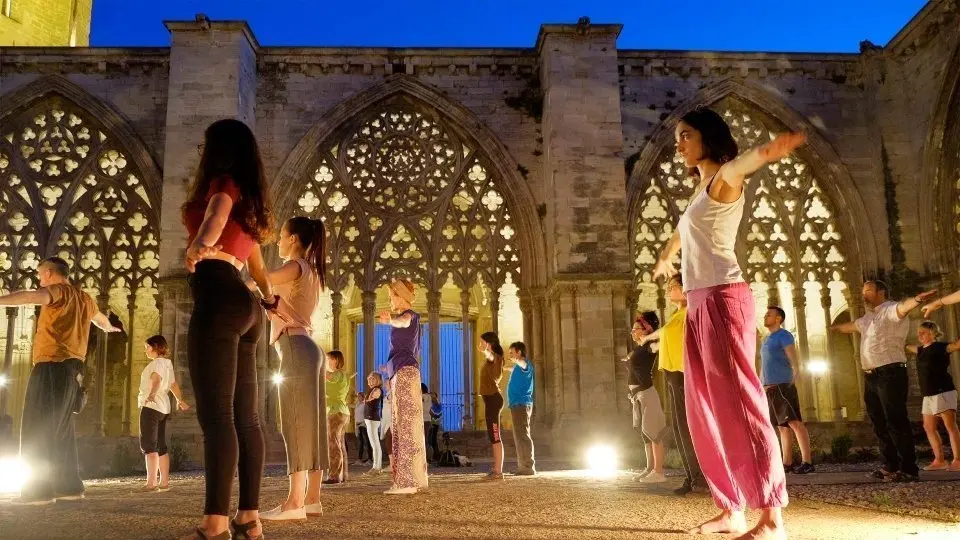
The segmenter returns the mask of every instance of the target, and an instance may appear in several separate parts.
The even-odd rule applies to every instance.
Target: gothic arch
[[[339,104],[326,114],[298,143],[281,166],[273,183],[272,193],[279,216],[296,214],[304,179],[314,174],[318,149],[334,135],[350,126],[354,126],[379,105],[389,100],[402,100],[421,108],[434,111],[441,123],[450,128],[451,136],[474,147],[471,151],[482,163],[482,174],[496,179],[496,189],[502,192],[505,205],[511,208],[510,224],[514,229],[516,250],[520,271],[518,285],[525,288],[540,286],[546,282],[546,250],[533,196],[526,182],[519,176],[516,162],[494,133],[468,110],[452,101],[437,90],[412,77],[404,75],[393,75],[381,83]],[[453,203],[449,201],[438,209],[441,220]],[[380,250],[388,241],[381,237],[374,248]],[[421,230],[411,237],[415,240],[424,240]]]
[[[788,129],[805,131],[809,137],[807,145],[798,152],[810,166],[814,175],[819,178],[833,180],[820,185],[837,208],[842,208],[846,210],[838,215],[842,230],[846,232],[842,239],[844,250],[849,258],[848,279],[851,283],[856,283],[865,270],[879,268],[878,251],[863,202],[847,169],[830,143],[824,139],[815,126],[775,95],[741,80],[728,78],[706,86],[696,96],[680,105],[661,123],[645,146],[628,180],[627,189],[629,214],[632,220],[639,208],[644,179],[657,165],[664,149],[674,145],[674,127],[683,115],[699,107],[709,106],[727,97],[737,98],[769,115]]]
[[[130,389],[135,364],[142,366],[144,362],[133,355],[133,344],[156,332],[161,175],[154,159],[126,120],[120,114],[63,77],[49,75],[0,98],[0,289],[37,288],[36,269],[43,258],[56,255],[69,261],[74,281],[97,298],[102,310],[110,309],[120,317],[127,334],[126,358],[111,356],[110,363],[122,365],[127,388],[122,431],[129,434],[136,428],[130,412],[135,406]],[[29,337],[32,333],[32,310],[6,311],[7,323],[3,348],[16,350],[3,369],[15,371],[13,393],[21,394],[27,380],[22,366],[28,366]],[[106,348],[97,353],[96,377],[105,377],[108,371]],[[108,396],[98,396],[101,409]]]
[[[926,251],[932,250],[940,272],[956,272],[960,258],[960,229],[958,225],[960,218],[960,44],[959,42],[946,66],[946,72],[939,92],[931,127],[925,143],[924,168],[927,172],[920,195],[921,201],[920,208],[934,208],[934,218],[920,221],[923,232],[920,237]]]

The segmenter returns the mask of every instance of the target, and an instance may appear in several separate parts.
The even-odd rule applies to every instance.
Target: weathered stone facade
[[[883,49],[864,44],[859,55],[696,53],[617,50],[618,25],[544,25],[534,49],[414,49],[261,47],[243,22],[170,22],[170,48],[130,49],[0,48],[0,135],[15,134],[0,144],[0,152],[17,153],[22,127],[7,122],[43,100],[60,100],[84,110],[120,138],[151,192],[162,193],[158,213],[160,276],[156,305],[161,317],[135,317],[134,341],[158,328],[173,342],[178,373],[187,387],[184,338],[191,306],[181,261],[186,239],[179,216],[205,127],[217,118],[236,117],[248,123],[257,133],[278,214],[307,213],[330,219],[332,244],[365,252],[343,263],[345,281],[332,290],[317,340],[354,356],[352,336],[386,299],[375,287],[390,268],[407,268],[427,290],[417,305],[432,320],[463,320],[475,336],[489,328],[525,339],[538,365],[537,417],[542,430],[571,443],[555,447],[574,451],[579,443],[621,432],[628,416],[619,361],[627,352],[631,316],[639,307],[668,311],[662,295],[649,281],[649,256],[670,230],[689,190],[672,159],[674,121],[695,106],[712,106],[728,114],[743,145],[760,142],[776,130],[804,129],[811,141],[792,158],[752,179],[741,257],[759,300],[786,304],[805,359],[821,355],[832,368],[829,375],[802,380],[804,408],[822,421],[861,418],[856,342],[823,333],[824,324],[860,313],[859,288],[864,276],[885,274],[903,289],[931,284],[947,288],[959,287],[960,235],[960,10],[954,0],[933,0]],[[451,168],[449,183],[490,178],[483,191],[461,199],[465,221],[479,219],[480,211],[509,212],[510,232],[499,222],[467,243],[501,234],[519,260],[473,259],[464,251],[460,283],[444,241],[440,221],[453,217],[458,202],[443,203],[425,220],[407,222],[400,211],[370,210],[379,203],[353,188],[352,167],[320,173],[323,156],[333,159],[366,120],[411,109],[463,147],[479,169]],[[950,338],[958,335],[954,313],[941,314]],[[145,363],[137,348],[127,372],[136,375]],[[24,363],[26,353],[6,354],[8,370]],[[10,170],[0,166],[0,188],[7,197]],[[466,342],[467,364],[475,371],[474,342]],[[398,150],[398,160],[422,159],[418,151]],[[350,231],[348,221],[369,238],[337,237]],[[475,417],[475,403],[466,396],[464,417]],[[345,188],[325,191],[321,183],[343,181]],[[262,374],[274,361],[264,346]],[[516,306],[517,319],[508,315],[507,296]],[[109,302],[124,318],[128,304]],[[437,366],[438,347],[431,347],[430,366]]]
[[[93,0],[1,0],[0,5],[0,46],[68,46],[88,47],[89,41]]]

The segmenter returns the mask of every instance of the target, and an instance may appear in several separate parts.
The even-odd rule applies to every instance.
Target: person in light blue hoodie
[[[534,455],[534,446],[531,436],[530,427],[533,405],[534,381],[534,366],[526,357],[526,348],[523,342],[515,342],[510,345],[508,354],[514,365],[507,388],[507,400],[513,423],[513,433],[517,455],[518,467],[515,475],[531,476],[536,474]]]

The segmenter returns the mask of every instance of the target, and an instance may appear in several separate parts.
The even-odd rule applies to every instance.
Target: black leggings
[[[205,498],[205,515],[228,515],[234,470],[239,472],[239,510],[257,510],[264,463],[265,446],[258,414],[257,345],[263,330],[263,314],[252,293],[248,290],[235,267],[223,261],[208,260],[198,263],[190,281],[194,302],[188,337],[188,362],[195,396],[198,419],[204,436]]]

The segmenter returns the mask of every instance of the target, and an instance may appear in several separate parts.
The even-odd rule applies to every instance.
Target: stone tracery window
[[[362,288],[371,290],[395,277],[408,277],[437,289],[450,278],[460,287],[468,287],[479,280],[496,289],[511,276],[516,282],[520,267],[511,212],[493,174],[476,148],[435,112],[402,97],[386,101],[339,132],[335,138],[319,149],[312,175],[305,181],[297,201],[297,213],[323,218],[328,228],[330,286],[335,290],[344,289],[351,277]]]
[[[5,290],[37,287],[35,270],[45,256],[60,256],[71,264],[74,279],[93,294],[122,290],[128,294],[155,293],[158,268],[158,213],[136,167],[129,161],[125,147],[94,119],[61,98],[55,96],[39,101],[20,113],[3,119],[3,127],[0,131],[0,287]]]

